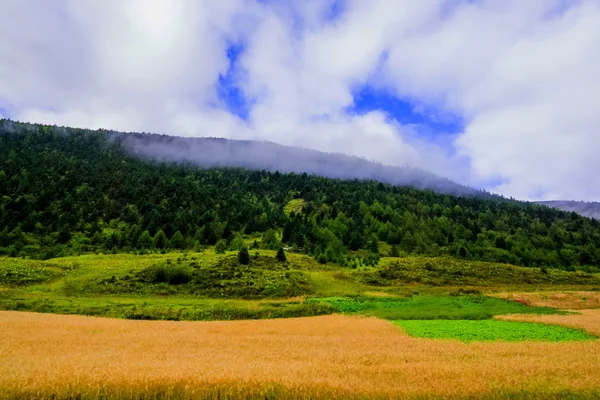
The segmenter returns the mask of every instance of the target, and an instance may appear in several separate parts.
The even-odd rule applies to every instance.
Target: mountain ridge
[[[568,201],[562,200],[553,200],[549,201],[536,201],[535,203],[558,209],[563,211],[574,212],[580,215],[587,217],[596,219],[600,219],[600,202],[594,202],[576,201],[572,200]]]
[[[428,190],[451,195],[484,196],[495,196],[483,190],[473,188],[436,175],[420,168],[388,165],[357,156],[340,153],[332,153],[298,147],[283,145],[268,141],[230,139],[211,137],[185,137],[152,133],[124,132],[103,129],[95,130],[82,129],[86,131],[105,133],[114,141],[128,148],[137,155],[161,161],[192,164],[203,167],[238,167],[256,170],[278,171],[282,173],[311,174],[334,179],[343,179],[374,180],[389,184]],[[38,125],[5,119],[0,121],[0,126],[7,131],[30,130],[36,129]],[[50,126],[46,128],[62,133],[74,128]]]

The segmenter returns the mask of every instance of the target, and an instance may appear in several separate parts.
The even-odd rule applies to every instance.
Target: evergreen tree
[[[370,236],[372,237],[371,238],[367,245],[367,250],[371,251],[372,253],[379,254],[379,241],[376,235],[374,234]]]
[[[283,263],[287,261],[287,259],[284,251],[282,247],[280,247],[277,252],[276,257],[277,260],[281,263]]]
[[[164,249],[168,247],[169,242],[163,230],[161,229],[156,233],[154,237],[154,241],[156,248],[160,249]]]
[[[396,246],[397,245],[392,245],[390,250],[389,255],[391,257],[399,257],[400,255],[398,250]]]
[[[469,257],[468,251],[467,250],[464,246],[460,246],[459,250],[458,251],[458,257],[465,259]]]
[[[143,249],[151,249],[153,246],[153,240],[148,230],[145,230],[141,235],[139,238],[138,243],[138,248]]]
[[[180,231],[176,231],[173,235],[170,241],[170,247],[176,249],[184,249],[186,246],[185,238],[184,237]]]
[[[247,265],[250,264],[250,256],[247,248],[245,247],[238,252],[238,262],[243,265]]]

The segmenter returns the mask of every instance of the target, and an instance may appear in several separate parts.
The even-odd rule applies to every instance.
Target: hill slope
[[[173,136],[138,133],[125,133],[110,131],[103,131],[114,141],[136,154],[157,160],[170,162],[187,163],[203,167],[238,167],[256,170],[278,171],[282,173],[304,173],[339,179],[348,179],[375,180],[391,184],[433,190],[437,192],[460,195],[490,195],[484,192],[474,189],[416,168],[391,166],[369,161],[363,158],[337,153],[326,153],[318,151],[280,145],[272,142],[241,140],[232,140],[217,138],[186,138]],[[37,125],[4,120],[0,120],[3,131],[36,131]],[[56,127],[47,127],[52,131],[66,133],[68,128]]]
[[[571,201],[541,201],[537,204],[542,204],[554,208],[559,209],[564,211],[575,212],[583,216],[589,217],[591,218],[600,219],[600,202],[593,202]]]
[[[459,197],[368,181],[342,181],[314,176],[219,168],[203,169],[193,165],[156,162],[132,153],[130,145],[122,135],[76,129],[60,129],[38,125],[3,124],[0,128],[0,254],[42,257],[46,258],[92,251],[159,251],[167,248],[184,249],[219,244],[220,248],[236,249],[245,245],[242,235],[264,248],[277,249],[280,245],[300,249],[322,262],[330,261],[352,266],[375,263],[381,254],[447,255],[530,266],[549,266],[565,268],[600,265],[600,222],[538,205],[495,198]]]
[[[487,193],[467,187],[417,168],[391,166],[369,161],[363,158],[337,153],[326,153],[318,151],[280,145],[273,142],[233,140],[214,138],[185,138],[162,135],[134,134],[115,134],[116,138],[137,154],[164,161],[185,162],[204,167],[239,167],[257,170],[278,171],[284,173],[304,173],[339,179],[349,179],[374,180],[401,186],[409,186],[420,189],[428,189],[443,193],[461,195],[483,195]]]

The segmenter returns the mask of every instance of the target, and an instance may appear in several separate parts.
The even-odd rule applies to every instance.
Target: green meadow
[[[517,322],[497,320],[482,320],[478,321],[462,320],[447,321],[439,320],[404,320],[393,322],[411,336],[430,339],[454,339],[467,342],[476,341],[500,341],[515,342],[528,340],[556,342],[590,340],[595,338],[581,330],[552,325],[526,322]]]
[[[392,320],[485,320],[497,315],[518,313],[545,314],[561,312],[547,307],[536,307],[484,295],[495,291],[528,290],[558,289],[583,288],[592,290],[600,285],[600,279],[596,274],[518,267],[509,265],[439,258],[382,258],[377,265],[357,268],[344,267],[331,263],[323,264],[306,255],[288,252],[286,262],[278,262],[272,250],[252,250],[248,266],[240,264],[234,251],[218,254],[212,247],[200,252],[184,252],[136,254],[92,254],[52,259],[47,261],[16,258],[0,258],[0,309],[66,314],[77,314],[132,319],[169,320],[225,320],[279,318],[309,316],[337,313],[366,315]]]

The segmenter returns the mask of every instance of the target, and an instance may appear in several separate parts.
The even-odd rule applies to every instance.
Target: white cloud
[[[449,0],[350,0],[343,2],[342,13],[334,21],[326,19],[333,0],[312,1],[188,0],[59,0],[0,0],[0,106],[9,109],[11,118],[67,125],[200,136],[262,139],[328,151],[345,152],[392,164],[421,166],[464,183],[479,185],[502,182],[487,188],[517,197],[600,199],[599,159],[594,152],[600,148],[600,118],[595,101],[600,88],[600,0],[485,0],[471,1]],[[412,126],[403,126],[379,110],[356,116],[345,112],[353,103],[352,88],[368,83],[385,87],[427,109],[456,113],[465,119],[465,131],[457,136],[452,149]],[[229,43],[241,41],[245,44],[234,75],[251,104],[247,122],[230,113],[217,95],[218,78],[230,68],[226,52]]]
[[[101,2],[90,0],[66,0],[52,4],[42,0],[3,0],[0,4],[0,100],[7,102],[17,111],[13,118],[79,126],[178,133],[173,128],[180,128],[183,111],[173,116],[173,104],[180,104],[198,120],[203,114],[224,118],[223,125],[234,116],[211,112],[217,99],[215,84],[220,74],[227,71],[229,63],[225,50],[227,41],[236,39],[237,30],[232,24],[242,1],[211,2],[150,0],[108,0]],[[188,109],[192,101],[197,105],[196,109]],[[232,134],[218,128],[219,134]]]
[[[592,171],[600,166],[593,151],[600,148],[600,137],[597,132],[600,122],[600,114],[594,111],[594,101],[600,88],[600,78],[596,71],[600,70],[600,10],[598,1],[565,2],[540,0],[536,1],[481,1],[459,7],[450,17],[437,23],[433,28],[402,40],[393,47],[387,67],[390,84],[395,86],[399,92],[426,102],[441,102],[467,118],[466,130],[456,141],[457,150],[471,160],[473,182],[499,180],[505,182],[495,189],[505,194],[527,199],[540,193],[545,197],[596,199],[600,196],[599,179]]]

